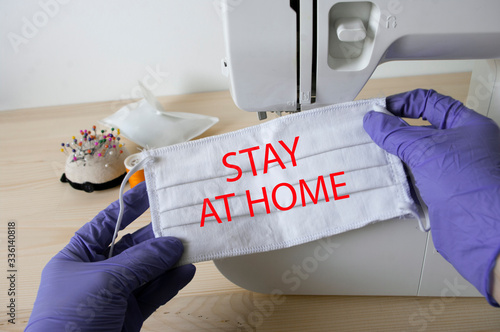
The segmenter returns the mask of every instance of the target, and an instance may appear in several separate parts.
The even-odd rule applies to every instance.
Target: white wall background
[[[138,97],[137,80],[144,80],[156,95],[168,95],[228,89],[228,81],[220,74],[220,61],[224,54],[222,23],[216,8],[220,0],[140,0],[0,0],[0,110],[122,99]],[[376,71],[374,77],[388,77],[472,70],[472,61],[455,61],[451,62],[413,62],[384,64]]]

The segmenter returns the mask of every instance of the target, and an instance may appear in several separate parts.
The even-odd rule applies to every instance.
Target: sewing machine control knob
[[[356,42],[363,41],[366,37],[366,30],[364,25],[361,19],[357,18],[341,18],[336,21],[335,26],[337,34],[338,39],[343,42]]]

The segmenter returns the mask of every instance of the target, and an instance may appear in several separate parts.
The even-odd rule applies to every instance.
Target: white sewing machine
[[[310,109],[323,105],[353,100],[379,64],[392,60],[459,59],[500,59],[500,0],[374,0],[370,1],[304,0],[225,0],[222,7],[226,45],[226,57],[223,61],[223,72],[229,77],[231,93],[237,106],[244,110],[259,112],[259,117],[265,117],[265,111],[293,111]],[[453,269],[434,249],[431,234],[419,231],[415,220],[389,220],[328,238],[327,242],[316,241],[287,249],[220,260],[214,263],[229,280],[249,290],[265,293],[353,295],[479,296],[478,292]],[[500,122],[500,60],[481,61],[473,73],[467,105]]]

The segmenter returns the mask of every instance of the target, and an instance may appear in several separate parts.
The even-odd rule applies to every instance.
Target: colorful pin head
[[[120,131],[119,129],[111,128],[111,133],[106,133],[106,130],[97,131],[95,124],[91,130],[83,129],[79,131],[81,136],[78,140],[77,136],[72,136],[70,141],[66,143],[61,143],[61,152],[70,153],[72,157],[71,159],[73,162],[88,161],[92,158],[100,158],[114,155],[118,155],[124,151],[117,149],[123,147],[123,143],[118,145],[108,143],[116,140],[120,141],[121,138],[119,137]],[[92,136],[92,129],[94,134]]]

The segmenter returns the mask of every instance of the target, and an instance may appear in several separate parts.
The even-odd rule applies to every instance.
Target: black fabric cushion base
[[[71,181],[67,178],[64,172],[61,177],[60,181],[65,183],[69,183],[71,187],[78,190],[82,190],[89,193],[95,191],[109,189],[120,185],[127,173],[125,173],[118,177],[110,181],[103,183],[97,184],[89,182],[80,183],[76,183]]]

